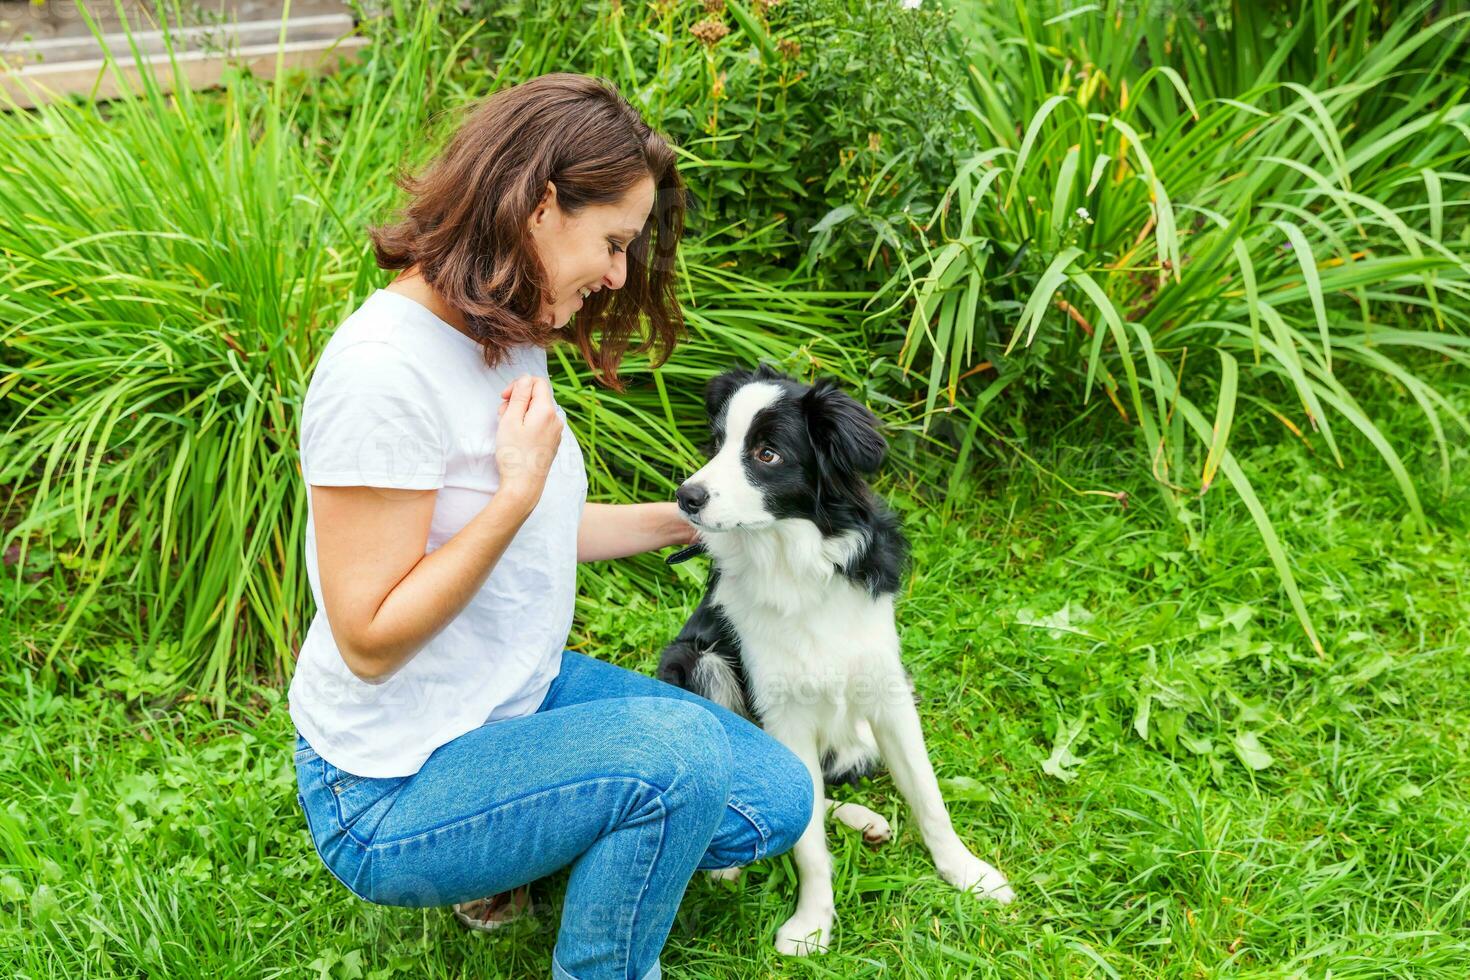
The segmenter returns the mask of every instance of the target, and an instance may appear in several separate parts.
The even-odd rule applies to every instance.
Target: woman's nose
[[[612,289],[620,289],[626,281],[626,253],[620,252],[614,256],[611,269],[603,278],[603,282],[606,287]]]

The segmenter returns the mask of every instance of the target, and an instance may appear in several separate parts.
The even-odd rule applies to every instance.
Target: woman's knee
[[[708,710],[695,703],[657,697],[624,698],[627,760],[640,775],[667,793],[692,797],[722,808],[727,800],[733,771],[733,761],[729,740],[720,721]]]

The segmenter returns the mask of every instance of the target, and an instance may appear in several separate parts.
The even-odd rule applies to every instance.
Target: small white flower
[[[1078,218],[1084,221],[1091,221],[1090,215],[1085,207],[1078,207],[1075,212]]]
[[[921,6],[922,0],[902,0],[902,5],[904,9],[916,9]]]

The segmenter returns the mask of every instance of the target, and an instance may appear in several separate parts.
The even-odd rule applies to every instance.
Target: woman
[[[362,303],[331,337],[313,373],[301,415],[301,464],[308,491],[306,561],[317,609],[289,689],[299,793],[311,837],[326,867],[356,896],[378,904],[496,912],[505,893],[571,865],[551,972],[559,978],[657,978],[660,953],[692,872],[746,864],[790,849],[812,817],[813,783],[799,759],[758,727],[705,699],[564,648],[573,615],[576,562],[632,555],[694,540],[675,504],[587,505],[584,459],[549,386],[546,347],[573,342],[602,383],[621,391],[616,369],[641,315],[649,329],[637,351],[671,351],[682,328],[673,282],[674,256],[683,227],[682,187],[670,148],[615,91],[596,79],[556,73],[499,92],[470,115],[440,157],[420,177],[402,181],[412,197],[397,223],[373,231],[377,262],[401,274]]]

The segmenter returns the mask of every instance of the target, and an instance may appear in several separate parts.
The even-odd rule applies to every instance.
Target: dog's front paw
[[[954,886],[982,898],[993,900],[1003,904],[1012,902],[1016,895],[1004,876],[994,867],[968,853],[963,859],[939,863],[938,869],[941,876]]]
[[[832,920],[813,916],[808,918],[799,913],[789,919],[778,930],[775,947],[778,953],[785,956],[803,956],[828,952]]]
[[[833,805],[831,813],[838,821],[862,833],[864,842],[871,845],[880,845],[890,840],[892,835],[890,825],[884,817],[867,807],[854,803],[846,802]]]

